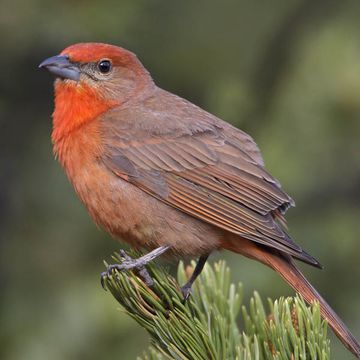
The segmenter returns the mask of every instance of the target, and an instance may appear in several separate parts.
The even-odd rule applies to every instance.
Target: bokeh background
[[[113,298],[100,287],[99,274],[104,269],[102,260],[121,247],[93,224],[59,166],[53,159],[50,139],[52,103],[52,77],[36,67],[45,58],[56,54],[67,45],[82,41],[100,41],[121,45],[137,53],[159,85],[188,99],[248,132],[255,138],[263,152],[267,168],[282,182],[283,186],[297,201],[297,207],[289,211],[287,216],[291,233],[298,242],[325,265],[325,271],[302,267],[306,274],[360,339],[360,200],[360,2],[356,0],[333,1],[329,0],[230,0],[220,1],[118,0],[88,1],[2,0],[0,4],[0,277],[0,358],[8,360],[117,359],[134,359],[148,347],[147,334],[120,311]],[[266,298],[294,294],[273,272],[260,265],[230,253],[220,253],[211,258],[226,258],[231,266],[234,281],[242,280],[245,288],[245,303],[255,288]],[[352,359],[335,338],[332,347],[333,359]]]

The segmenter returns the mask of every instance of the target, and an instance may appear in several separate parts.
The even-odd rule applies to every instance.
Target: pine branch
[[[330,348],[327,336],[327,324],[321,318],[318,304],[308,307],[300,296],[273,301],[268,299],[269,314],[267,314],[259,294],[255,292],[248,307],[242,305],[242,284],[234,285],[230,280],[230,271],[223,260],[212,266],[207,265],[194,286],[193,293],[189,300],[184,304],[178,283],[184,284],[192,268],[185,269],[181,262],[178,269],[178,282],[164,270],[153,263],[147,267],[155,282],[153,289],[148,288],[140,278],[130,271],[115,271],[104,279],[105,286],[131,317],[147,330],[151,337],[152,344],[148,352],[141,359],[146,360],[184,359],[200,360],[217,359],[262,360],[268,359],[275,360],[326,360],[330,359]],[[115,256],[114,261],[121,262],[120,256]],[[239,329],[239,322],[243,330]]]

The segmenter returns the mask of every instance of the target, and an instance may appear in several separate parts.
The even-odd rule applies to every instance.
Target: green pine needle
[[[281,298],[275,301],[268,299],[268,313],[259,294],[255,291],[248,307],[242,305],[243,295],[242,284],[234,285],[230,279],[230,271],[223,260],[211,266],[206,265],[201,275],[194,285],[192,294],[185,304],[178,283],[185,284],[190,269],[185,270],[182,261],[178,268],[178,282],[154,262],[146,267],[156,283],[151,289],[131,271],[115,271],[104,279],[105,286],[131,317],[147,330],[151,337],[152,343],[150,349],[138,360],[162,360],[169,359],[214,360],[223,359],[252,360],[306,360],[330,360],[330,348],[327,336],[327,323],[321,319],[318,303],[308,307],[300,296]],[[114,260],[120,263],[121,259],[116,254]]]

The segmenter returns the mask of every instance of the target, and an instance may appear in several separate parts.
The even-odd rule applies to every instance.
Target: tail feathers
[[[322,317],[326,320],[337,336],[348,349],[360,360],[360,345],[359,343],[339,317],[329,305],[309,282],[296,266],[290,256],[273,252],[267,248],[261,247],[247,240],[237,238],[236,241],[227,242],[223,247],[227,249],[241,254],[259,261],[270,267],[281,275],[284,280],[309,303],[318,301],[320,305],[320,310]]]
[[[320,310],[322,317],[326,320],[337,336],[350,351],[360,360],[360,345],[344,323],[330,306],[321,296],[300,271],[291,260],[283,259],[277,256],[275,256],[268,265],[271,267],[281,275],[288,284],[292,286],[294,290],[301,294],[304,299],[309,303],[316,301],[318,301],[320,305]]]

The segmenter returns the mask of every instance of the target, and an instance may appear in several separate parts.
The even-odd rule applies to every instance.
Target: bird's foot
[[[206,254],[201,256],[200,257],[190,278],[186,284],[181,287],[181,291],[183,296],[183,304],[187,301],[191,294],[192,290],[192,286],[194,282],[200,274],[202,271],[207,260],[210,254]]]
[[[108,266],[107,270],[101,273],[101,283],[103,288],[105,288],[105,284],[104,282],[106,277],[112,275],[115,270],[119,271],[128,270],[134,270],[144,281],[149,287],[153,286],[154,282],[151,276],[147,270],[145,266],[149,261],[147,261],[142,257],[135,259],[131,258],[124,250],[120,250],[119,254],[122,261],[120,264],[113,264]]]
[[[192,290],[192,289],[191,285],[187,284],[186,284],[180,288],[181,292],[183,296],[183,303],[185,303],[187,301],[191,294]]]
[[[146,285],[150,287],[154,286],[154,281],[149,273],[146,268],[146,265],[160,255],[170,248],[166,246],[162,246],[139,258],[135,259],[131,258],[124,250],[120,250],[119,254],[122,261],[118,264],[109,265],[106,271],[101,274],[101,285],[105,290],[105,278],[112,275],[115,270],[119,271],[128,270],[133,270],[137,273],[140,278],[142,278]]]

